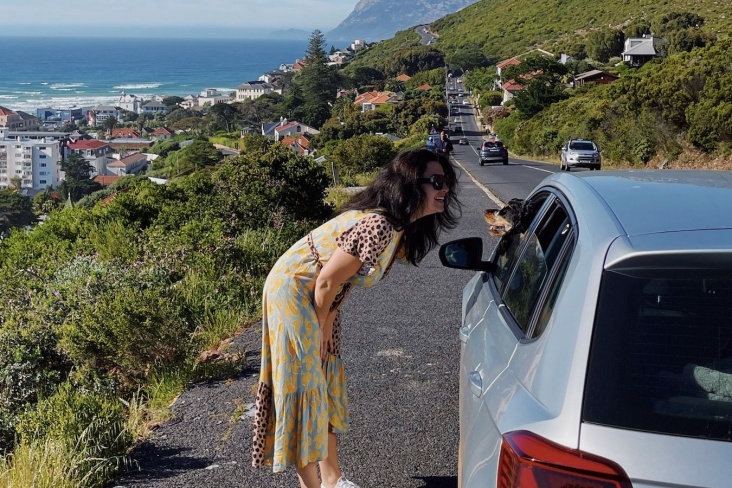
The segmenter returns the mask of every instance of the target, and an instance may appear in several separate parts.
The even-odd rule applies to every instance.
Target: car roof
[[[576,207],[588,196],[586,190],[590,190],[604,206],[607,216],[615,220],[624,233],[629,236],[656,233],[708,229],[732,229],[732,172],[705,170],[618,170],[614,171],[587,172],[570,174],[557,173],[548,178],[565,187],[569,194],[578,196],[581,201],[572,201]],[[591,218],[587,222],[591,225],[608,220]],[[594,207],[592,211],[601,211]]]

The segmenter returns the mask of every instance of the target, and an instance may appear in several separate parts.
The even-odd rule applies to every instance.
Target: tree
[[[393,158],[396,152],[392,142],[388,139],[382,136],[365,134],[356,136],[342,142],[332,151],[331,158],[338,169],[341,177],[374,171],[389,163]]]
[[[177,96],[169,96],[163,98],[162,103],[168,107],[168,108],[176,106],[184,101],[184,98]]]
[[[64,180],[59,184],[59,191],[65,199],[70,197],[72,201],[77,201],[83,197],[92,193],[102,188],[100,184],[89,179],[96,169],[81,155],[73,153],[61,162],[61,169],[65,174]]]
[[[587,37],[586,50],[589,57],[603,63],[607,63],[611,57],[618,56],[623,52],[625,37],[622,31],[613,29],[605,29],[591,32]]]
[[[203,140],[194,140],[192,143],[180,151],[176,158],[178,158],[177,163],[186,170],[193,168],[198,169],[208,166],[212,166],[222,160],[221,152],[210,143]]]
[[[208,114],[211,118],[211,129],[214,131],[221,130],[225,130],[226,132],[230,132],[238,127],[238,118],[239,114],[236,108],[230,104],[224,103],[214,104],[208,111]]]
[[[324,49],[325,39],[321,31],[315,29],[310,37],[305,59],[306,64],[294,82],[299,88],[299,95],[302,99],[302,106],[295,106],[302,118],[302,122],[310,126],[319,127],[330,117],[330,105],[336,98],[340,77],[335,69],[327,65],[328,59]],[[290,98],[291,102],[296,102],[297,98]]]
[[[116,126],[118,122],[117,118],[113,116],[110,116],[104,120],[103,127],[107,132],[111,134],[112,131]]]
[[[11,227],[22,227],[31,224],[36,221],[36,217],[32,209],[32,200],[28,197],[22,195],[10,189],[2,189],[0,192],[0,235],[6,234]]]

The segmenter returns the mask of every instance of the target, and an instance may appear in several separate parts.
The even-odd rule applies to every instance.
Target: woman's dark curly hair
[[[457,171],[448,159],[427,149],[414,149],[401,152],[386,166],[380,171],[373,183],[354,196],[341,207],[341,212],[352,210],[375,210],[383,214],[396,229],[404,231],[402,246],[407,260],[416,266],[438,243],[438,237],[443,230],[454,228],[461,213],[461,204],[457,198]],[[425,195],[422,184],[417,182],[424,174],[429,161],[437,161],[441,165],[445,175],[445,182],[449,189],[445,198],[444,212],[429,215],[412,221],[413,217],[425,202]]]

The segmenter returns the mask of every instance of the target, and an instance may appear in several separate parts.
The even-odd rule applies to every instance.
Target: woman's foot
[[[356,484],[351,481],[350,481],[343,477],[341,477],[332,488],[361,488]],[[328,488],[323,484],[321,484],[321,488]]]

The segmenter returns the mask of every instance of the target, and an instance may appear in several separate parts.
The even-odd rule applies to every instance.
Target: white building
[[[273,86],[274,85],[261,81],[251,81],[242,84],[236,88],[236,101],[239,102],[246,100],[253,100],[270,93],[277,93],[281,94],[282,90]]]
[[[68,144],[69,153],[75,153],[80,155],[90,163],[94,168],[94,174],[91,176],[102,175],[108,175],[107,170],[107,165],[113,158],[114,149],[106,142],[93,139],[91,140],[80,140]]]
[[[229,103],[232,101],[230,95],[225,95],[219,92],[215,89],[210,88],[202,90],[197,98],[197,105],[202,107],[208,105],[212,106],[221,103]]]
[[[117,103],[117,107],[130,112],[139,113],[141,107],[143,103],[143,99],[132,94],[127,94],[123,91],[120,96]]]
[[[19,136],[10,137],[8,128],[0,128],[0,188],[5,189],[11,184],[11,180],[16,177],[21,178],[21,194],[32,194],[43,190],[48,186],[57,187],[61,179],[60,172],[60,144],[58,140],[46,139],[30,139]]]

